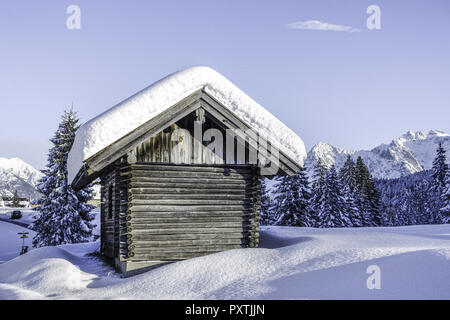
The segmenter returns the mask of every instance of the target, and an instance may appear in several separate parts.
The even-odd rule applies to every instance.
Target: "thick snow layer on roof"
[[[116,141],[162,112],[196,91],[202,88],[208,93],[243,120],[259,134],[273,143],[283,152],[301,166],[306,156],[305,146],[301,138],[270,113],[224,77],[209,67],[192,67],[170,75],[155,83],[82,125],[78,131],[68,159],[69,182],[73,180],[85,160]]]

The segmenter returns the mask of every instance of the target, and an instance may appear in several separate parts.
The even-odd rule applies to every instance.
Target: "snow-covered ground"
[[[4,208],[0,208],[0,218],[6,219],[10,219],[11,215],[11,214],[14,210],[18,210],[22,212],[22,217],[19,219],[14,219],[14,221],[23,223],[30,224],[34,221],[34,217],[38,215],[40,213],[30,208],[11,208],[8,207]]]
[[[16,257],[19,255],[22,247],[22,240],[17,233],[22,232],[29,232],[29,237],[26,241],[25,245],[28,245],[31,250],[31,240],[35,233],[31,230],[21,227],[17,225],[5,222],[0,221],[0,263],[7,261]]]
[[[333,229],[319,229],[284,227],[266,227],[262,229],[261,248],[232,250],[166,265],[135,277],[123,279],[108,266],[95,257],[85,255],[98,249],[99,242],[76,245],[40,248],[0,265],[0,298],[9,299],[213,299],[450,299],[450,225],[385,228]],[[380,267],[380,289],[367,289],[367,268],[373,265]],[[6,238],[4,230],[11,227],[5,223],[0,223],[0,236]]]
[[[5,207],[7,208],[0,208],[0,220],[8,219],[9,220],[13,211],[16,210],[20,210],[22,214],[22,218],[11,220],[15,222],[19,222],[30,225],[34,220],[40,213],[30,208],[11,208]],[[90,212],[95,215],[93,222],[96,226],[93,232],[94,235],[100,235],[100,208],[95,208]]]

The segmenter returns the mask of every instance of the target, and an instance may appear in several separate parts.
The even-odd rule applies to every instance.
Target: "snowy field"
[[[13,221],[20,222],[21,222],[29,224],[34,221],[34,216],[35,216],[40,213],[34,211],[30,208],[0,208],[0,218],[6,219],[10,219],[11,213],[15,210],[20,210],[22,214],[22,218],[20,219],[16,219]]]
[[[35,249],[28,253],[0,265],[0,298],[5,299],[450,299],[450,225],[436,225],[387,228],[332,229],[318,229],[283,227],[267,227],[262,230],[261,242],[262,248],[232,250],[167,265],[137,276],[124,279],[97,258],[85,254],[98,250],[99,242]],[[367,284],[367,267],[375,265],[381,269],[380,289],[368,290]],[[0,222],[1,243],[6,243],[20,227]],[[3,244],[0,254],[7,259],[10,248]]]

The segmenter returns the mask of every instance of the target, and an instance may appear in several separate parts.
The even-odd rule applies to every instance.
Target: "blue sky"
[[[64,108],[73,104],[84,122],[166,75],[189,66],[206,65],[216,69],[271,112],[303,138],[308,149],[322,140],[347,149],[367,149],[398,136],[409,130],[441,129],[450,133],[450,2],[445,0],[421,1],[382,0],[326,1],[259,1],[242,0],[212,1],[208,0],[174,1],[60,1],[41,0],[37,1],[5,1],[0,2],[0,108],[2,120],[0,124],[0,156],[7,157],[17,156],[40,168],[44,166],[49,142]],[[288,24],[313,20],[355,28],[358,32],[307,30],[287,28]],[[81,9],[81,30],[67,30],[66,25],[66,7],[76,3]],[[381,30],[366,29],[367,7],[374,4],[381,8]]]

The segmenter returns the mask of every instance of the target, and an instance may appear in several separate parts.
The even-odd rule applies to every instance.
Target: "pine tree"
[[[433,202],[433,222],[438,224],[441,223],[446,223],[448,220],[447,210],[448,198],[448,187],[447,189],[448,182],[449,168],[446,162],[446,152],[441,143],[440,142],[436,151],[436,156],[433,162],[432,171],[432,176],[433,180],[432,182],[431,191],[433,195],[432,204]]]
[[[433,162],[432,169],[432,176],[434,181],[433,186],[433,191],[439,194],[442,194],[447,182],[447,176],[449,172],[449,168],[446,162],[446,150],[442,147],[442,143],[439,143],[438,147],[436,151],[436,156]]]
[[[322,203],[322,209],[319,215],[321,222],[321,227],[347,227],[352,225],[346,210],[346,202],[342,192],[342,187],[335,168],[334,164],[327,173],[321,201]]]
[[[15,190],[12,201],[12,207],[16,208],[20,207],[20,202],[18,192],[19,191]]]
[[[359,156],[356,163],[356,181],[360,195],[360,198],[356,200],[357,205],[361,214],[361,218],[363,226],[379,226],[382,224],[382,220],[380,212],[380,195],[378,191],[375,186],[373,179],[367,167],[364,163],[361,157]]]
[[[440,210],[440,214],[442,218],[442,223],[446,224],[450,223],[450,171],[447,175],[447,181],[442,197],[442,206]]]
[[[305,170],[306,169],[302,168],[297,175],[281,177],[275,187],[275,191],[276,195],[273,202],[272,209],[275,215],[277,225],[294,226],[306,226],[308,221],[308,213],[310,196],[310,192]]]
[[[263,225],[272,225],[276,222],[271,213],[272,201],[272,200],[269,193],[267,189],[267,185],[266,181],[263,177],[261,180],[261,211],[260,224]]]
[[[327,174],[327,170],[320,158],[319,158],[313,169],[312,180],[311,195],[311,199],[309,203],[309,227],[321,227],[320,213],[323,208],[322,202],[322,198],[325,186],[325,179]]]
[[[308,226],[313,227],[321,227],[322,223],[320,219],[320,214],[323,208],[323,202],[322,204],[324,190],[325,186],[325,181],[327,170],[321,160],[319,159],[317,163],[315,164],[312,179],[313,180],[312,187],[312,196],[310,201],[309,212],[309,216]]]
[[[92,224],[93,216],[89,213],[94,207],[85,203],[91,199],[92,190],[90,185],[79,191],[73,190],[67,179],[67,158],[75,137],[75,133],[78,128],[76,113],[71,110],[64,112],[58,128],[51,141],[53,145],[48,154],[48,162],[46,167],[43,171],[44,177],[40,179],[37,188],[37,190],[44,195],[34,203],[39,206],[35,209],[41,213],[33,223],[33,228],[36,232],[33,242],[33,246],[37,247],[44,246],[52,246],[71,243],[87,242],[92,235],[92,230],[96,226]]]
[[[362,220],[357,201],[361,196],[359,192],[356,180],[356,169],[355,164],[349,154],[343,166],[339,172],[339,176],[343,187],[343,194],[345,201],[346,210],[348,215],[351,222],[351,226],[356,227],[362,226]]]

